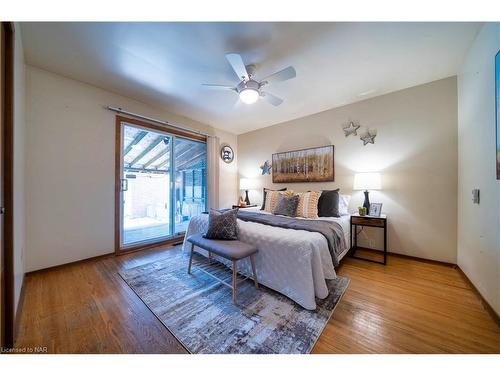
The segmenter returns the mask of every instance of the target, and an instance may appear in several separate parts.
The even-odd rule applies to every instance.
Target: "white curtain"
[[[220,141],[218,137],[213,136],[209,136],[207,140],[207,200],[208,198],[207,207],[208,209],[212,208],[217,209],[219,208],[219,149]]]

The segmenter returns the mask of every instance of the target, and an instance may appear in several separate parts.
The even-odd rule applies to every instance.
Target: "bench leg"
[[[237,296],[237,261],[234,260],[232,261],[233,265],[232,286],[232,294],[233,304],[237,304],[236,300]]]
[[[193,254],[194,245],[195,244],[191,243],[190,253],[189,260],[188,270],[188,274],[191,274],[191,270]]]
[[[253,278],[255,286],[257,289],[259,288],[257,276],[256,271],[255,263],[254,258],[254,254],[250,255],[250,260],[252,268],[253,274]]]

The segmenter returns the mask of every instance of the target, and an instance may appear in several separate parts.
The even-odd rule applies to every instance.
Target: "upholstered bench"
[[[236,240],[214,240],[204,238],[202,234],[196,234],[188,237],[187,241],[191,243],[188,269],[188,273],[191,273],[194,245],[208,251],[209,259],[211,259],[212,253],[228,260],[232,261],[232,285],[228,283],[202,268],[196,268],[214,278],[226,286],[232,289],[232,295],[233,303],[236,304],[237,292],[237,262],[248,257],[250,260],[252,268],[255,287],[258,288],[258,283],[255,264],[254,260],[254,256],[258,251],[256,247],[252,245]]]

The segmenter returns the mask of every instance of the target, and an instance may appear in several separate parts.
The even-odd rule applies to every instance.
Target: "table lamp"
[[[246,178],[241,178],[240,181],[240,190],[244,190],[245,192],[245,203],[248,205],[250,205],[250,199],[249,201],[248,191],[256,188],[256,181],[252,179]]]
[[[381,177],[380,173],[376,172],[366,172],[362,173],[356,173],[354,177],[354,183],[353,190],[364,190],[365,199],[363,205],[367,210],[368,213],[370,207],[369,196],[369,190],[377,190],[381,189]]]

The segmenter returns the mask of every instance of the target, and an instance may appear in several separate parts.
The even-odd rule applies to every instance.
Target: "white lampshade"
[[[364,172],[366,173],[356,173],[354,177],[354,183],[353,190],[377,190],[381,189],[381,177],[380,173],[374,173],[370,172],[370,173]]]
[[[257,181],[253,179],[247,178],[241,178],[240,181],[240,190],[252,190],[257,188]]]

